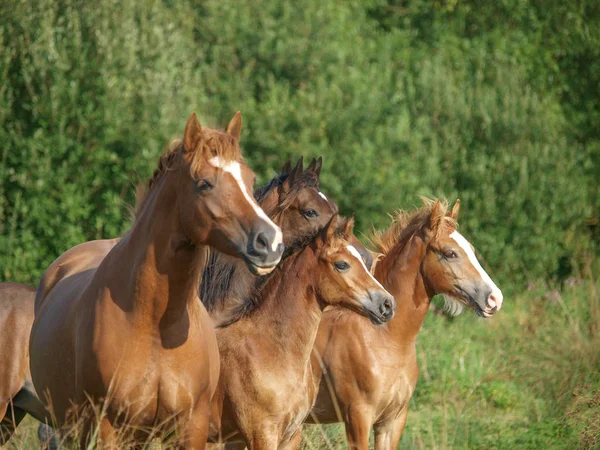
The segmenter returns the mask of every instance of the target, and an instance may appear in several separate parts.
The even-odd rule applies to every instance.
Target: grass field
[[[600,283],[589,276],[587,280],[573,280],[565,284],[561,290],[551,288],[544,284],[532,284],[526,292],[513,294],[505,290],[505,304],[496,317],[486,321],[468,313],[453,319],[429,313],[419,337],[418,347],[421,376],[411,404],[407,426],[400,445],[400,449],[600,449]],[[303,449],[345,448],[343,426],[305,426]],[[37,448],[36,425],[32,419],[26,419],[7,448],[24,449]]]

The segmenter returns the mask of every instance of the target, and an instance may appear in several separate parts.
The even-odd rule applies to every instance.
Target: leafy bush
[[[82,241],[118,235],[128,227],[127,203],[132,203],[133,185],[149,176],[159,154],[170,138],[181,133],[188,114],[196,109],[208,125],[224,124],[238,108],[244,115],[243,147],[250,164],[265,182],[289,156],[324,156],[323,189],[339,203],[344,213],[356,213],[360,229],[386,223],[386,213],[418,204],[418,195],[460,197],[463,203],[462,227],[503,281],[569,273],[577,255],[591,246],[585,220],[600,216],[597,192],[599,138],[590,118],[596,117],[599,94],[593,91],[595,73],[585,63],[586,51],[597,52],[595,31],[586,25],[599,22],[597,11],[581,11],[576,8],[510,0],[484,6],[478,2],[413,2],[395,1],[303,2],[207,0],[201,3],[150,0],[90,3],[50,0],[25,3],[9,0],[3,7],[0,23],[0,137],[2,144],[0,175],[0,279],[36,282],[44,268],[64,250]],[[567,11],[577,27],[556,37],[552,30],[562,30]],[[588,80],[576,85],[577,70]]]

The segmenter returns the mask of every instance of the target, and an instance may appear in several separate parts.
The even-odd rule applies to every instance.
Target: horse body
[[[0,415],[0,446],[9,440],[15,429],[27,413],[43,422],[49,419],[46,411],[36,395],[31,379],[29,364],[29,336],[34,317],[34,310],[35,288],[19,283],[6,282],[0,284]]]
[[[252,174],[242,163],[238,144],[241,121],[238,113],[228,125],[227,134],[201,128],[194,114],[188,121],[183,141],[162,160],[149,185],[132,228],[121,240],[100,243],[98,252],[61,274],[60,263],[44,275],[36,300],[36,317],[33,325],[30,347],[32,377],[37,390],[54,414],[59,425],[65,424],[71,413],[90,405],[103,407],[99,433],[104,446],[117,447],[115,429],[128,424],[142,429],[177,424],[182,431],[181,441],[186,448],[201,448],[205,445],[210,401],[216,386],[219,370],[219,356],[212,323],[198,296],[198,286],[206,261],[206,245],[212,245],[224,252],[244,258],[248,265],[259,271],[271,271],[280,259],[282,248],[280,231],[264,214],[247,194]],[[85,415],[84,443],[88,437],[94,416]]]
[[[289,257],[261,288],[261,302],[250,314],[227,327],[217,330],[217,338],[223,367],[216,395],[213,399],[213,420],[220,421],[218,433],[211,437],[218,441],[243,441],[252,450],[283,448],[299,443],[302,422],[309,413],[315,398],[318,386],[310,368],[310,355],[323,310],[328,304],[340,304],[361,314],[368,315],[379,324],[393,316],[393,299],[370,275],[360,257],[350,244],[351,226],[344,231],[344,238],[333,238],[335,215],[320,236],[308,246]],[[351,264],[340,259],[346,258]]]
[[[370,428],[375,430],[375,449],[380,450],[396,449],[406,422],[409,402],[415,389],[419,374],[415,345],[417,336],[434,295],[440,293],[459,301],[485,317],[489,317],[501,307],[503,295],[475,261],[472,248],[464,249],[462,239],[454,240],[458,203],[447,216],[444,207],[437,203],[391,227],[384,238],[378,238],[382,254],[374,270],[374,275],[397,300],[397,312],[394,318],[381,327],[374,327],[361,317],[338,310],[326,311],[321,322],[312,355],[313,376],[320,381],[318,397],[307,423],[326,423],[345,422],[347,437],[351,448],[367,449]]]

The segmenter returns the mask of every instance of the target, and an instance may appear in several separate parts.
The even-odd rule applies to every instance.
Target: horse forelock
[[[189,163],[191,177],[196,179],[196,175],[209,158],[218,157],[225,161],[243,161],[237,139],[224,132],[207,128],[203,128],[196,148],[192,150],[186,150],[183,144],[183,140],[179,138],[172,139],[168,144],[166,152],[159,158],[157,167],[153,173],[152,177],[148,180],[145,186],[142,184],[136,188],[136,205],[134,211],[134,218],[138,216],[149,193],[165,173],[178,167],[181,163],[184,157]]]

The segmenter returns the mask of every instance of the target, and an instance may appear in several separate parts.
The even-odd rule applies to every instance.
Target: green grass
[[[419,335],[418,350],[421,375],[410,408],[407,425],[400,445],[401,449],[586,449],[600,448],[600,283],[580,280],[565,286],[560,292],[543,285],[534,285],[527,292],[506,296],[502,310],[491,320],[480,319],[468,313],[453,319],[429,314]],[[345,448],[343,426],[305,426],[303,449],[318,448]],[[35,448],[37,423],[28,418],[7,447],[21,449]]]

